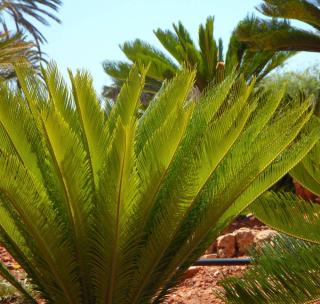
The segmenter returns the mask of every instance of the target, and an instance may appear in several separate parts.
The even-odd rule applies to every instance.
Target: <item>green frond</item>
[[[183,108],[185,101],[193,85],[194,81],[194,73],[190,73],[188,70],[184,70],[179,72],[175,78],[167,83],[165,87],[159,92],[151,102],[148,108],[145,113],[142,117],[139,124],[138,130],[139,134],[139,138],[136,144],[137,148],[138,155],[142,148],[148,141],[156,131],[160,128],[171,112],[174,113],[179,109]],[[183,87],[181,87],[181,83],[185,83]],[[173,98],[176,102],[171,102]]]
[[[319,52],[320,48],[319,49],[318,45],[320,41],[320,37],[309,31],[303,30],[297,28],[293,28],[289,30],[291,31],[281,30],[273,32],[263,32],[263,38],[259,38],[262,36],[255,37],[256,44],[248,43],[252,49],[257,50],[264,50],[262,49],[271,50],[294,51],[300,51]]]
[[[288,19],[295,19],[308,24],[314,27],[318,30],[320,29],[320,24],[319,20],[320,16],[320,10],[318,6],[309,1],[303,0],[292,0],[288,1],[282,0],[265,0],[258,8],[259,11],[268,16],[279,18]]]
[[[25,97],[23,101],[27,104],[32,115],[34,120],[35,116],[36,118],[36,113],[39,111],[47,108],[48,94],[45,85],[42,81],[39,81],[36,71],[32,70],[27,64],[22,63],[16,65],[15,68],[16,74],[24,96]],[[40,125],[40,119],[35,120],[35,124]]]
[[[34,124],[30,123],[30,112],[25,110],[25,102],[18,93],[12,92],[3,84],[0,87],[0,94],[1,98],[0,105],[0,123],[1,149],[13,154],[34,174],[39,177],[41,176],[38,166],[38,160],[35,154],[33,153],[34,149],[31,140],[38,136],[35,135],[36,129]]]
[[[281,52],[273,52],[273,56],[271,58],[268,63],[267,62],[263,68],[262,66],[260,73],[257,73],[257,81],[259,81],[266,77],[268,75],[275,69],[282,66],[286,61],[292,57],[297,54],[297,52],[287,51],[289,52],[283,51]]]
[[[95,242],[103,242],[99,246],[100,250],[96,253],[102,261],[106,261],[101,265],[95,265],[95,270],[94,279],[98,284],[97,296],[101,303],[112,303],[117,299],[122,302],[126,299],[126,295],[123,291],[130,282],[122,278],[127,269],[126,262],[129,260],[122,260],[125,253],[122,248],[131,240],[127,238],[129,231],[125,230],[127,226],[127,222],[130,217],[131,206],[137,195],[138,189],[137,177],[131,176],[135,169],[136,155],[134,149],[134,142],[138,124],[136,112],[144,84],[145,71],[140,72],[138,67],[134,67],[130,73],[127,81],[122,88],[119,94],[117,101],[110,114],[107,127],[111,139],[107,148],[104,160],[104,166],[100,173],[99,180],[98,197],[99,203],[95,212],[97,218],[96,223],[95,232],[99,238]],[[108,220],[108,224],[112,227],[109,231],[105,229],[106,218]]]
[[[222,56],[221,43],[219,51],[214,38],[213,32],[214,30],[214,17],[207,17],[206,26],[200,25],[199,30],[199,44],[201,52],[201,58],[202,56],[201,64],[199,67],[200,73],[204,75],[207,78],[205,79],[206,83],[210,83],[214,78],[216,71],[217,64],[218,58]]]
[[[42,66],[42,73],[45,82],[48,89],[48,92],[53,103],[55,109],[62,117],[66,122],[72,122],[69,124],[71,128],[72,127],[74,132],[78,132],[80,127],[77,118],[76,114],[73,109],[74,109],[75,105],[69,92],[68,87],[66,83],[60,73],[59,73],[57,65],[53,62],[49,63],[44,69]]]
[[[186,46],[187,45],[195,46],[190,34],[187,30],[182,23],[183,22],[178,22],[178,24],[173,24],[173,27],[181,45],[182,45],[184,49]]]
[[[54,293],[55,301],[74,301],[81,295],[74,293],[78,286],[75,284],[73,272],[76,265],[70,255],[70,246],[64,239],[63,231],[60,223],[55,217],[55,215],[50,206],[49,200],[46,194],[44,187],[31,177],[27,170],[23,167],[15,157],[11,156],[6,156],[2,154],[0,161],[0,167],[1,177],[0,188],[2,199],[5,203],[6,209],[15,214],[14,219],[17,228],[23,236],[25,240],[30,239],[28,246],[35,258],[37,263],[41,268],[41,274],[40,276],[48,288]],[[57,261],[56,256],[63,256],[65,259]],[[52,236],[52,231],[56,231],[56,235]],[[15,172],[15,175],[9,174],[9,172]],[[55,286],[54,282],[58,285]]]
[[[246,49],[246,47],[244,43],[240,42],[235,32],[234,30],[230,36],[228,48],[227,50],[225,62],[226,68],[227,71],[232,70],[235,66],[239,66],[240,63],[245,53]]]
[[[28,36],[32,37],[33,42],[37,47],[41,54],[40,45],[47,41],[43,33],[39,30],[39,25],[49,26],[49,21],[54,21],[60,23],[60,20],[57,16],[57,12],[62,4],[62,0],[20,0],[18,1],[9,1],[1,3],[1,9],[2,31],[8,32],[8,25],[13,26],[20,32],[26,32]]]
[[[69,71],[71,83],[72,82],[74,102],[77,110],[79,126],[81,130],[83,144],[89,159],[90,166],[94,176],[94,182],[97,186],[98,173],[102,165],[103,159],[107,145],[106,136],[104,136],[106,120],[105,114],[100,105],[100,101],[98,99],[94,89],[91,77],[86,72],[82,73],[79,70],[76,75],[73,75],[71,71]],[[74,125],[71,120],[66,122],[70,125]],[[72,119],[72,115],[69,115],[69,119]]]
[[[274,240],[274,245],[265,245],[258,253],[254,254],[254,263],[242,277],[226,279],[219,283],[224,288],[223,299],[228,303],[241,303],[245,304],[250,303],[275,303],[279,304],[296,303],[313,303],[320,299],[319,286],[320,272],[319,265],[320,249],[319,245],[311,245],[300,240],[282,237],[280,237]]]
[[[103,65],[104,71],[115,80],[119,82],[120,82],[121,86],[123,83],[127,78],[129,74],[131,68],[131,64],[124,62],[120,62],[108,61],[108,60],[103,63]]]
[[[320,195],[320,156],[319,152],[320,147],[318,143],[303,160],[294,168],[290,171],[290,175],[302,185],[309,190],[317,195]]]
[[[35,49],[35,45],[31,42],[27,41],[26,37],[24,37],[21,33],[17,33],[11,34],[6,31],[0,31],[0,74],[1,80],[9,80],[16,77],[15,73],[14,66],[19,63],[23,62],[27,65],[37,67],[41,56],[40,56],[39,52]]]
[[[320,226],[319,222],[320,206],[316,204],[306,201],[290,193],[278,193],[268,192],[257,199],[254,203],[250,205],[249,210],[264,223],[276,230],[296,238],[299,238],[306,241],[320,244],[320,237],[319,232]]]
[[[157,80],[163,81],[164,79],[173,77],[177,71],[177,67],[175,63],[168,57],[163,53],[150,45],[138,39],[130,43],[128,41],[121,46],[121,49],[128,58],[134,63],[141,63],[147,66],[150,64],[148,72],[148,76],[153,78]]]
[[[254,17],[249,17],[239,23],[236,32],[240,41],[246,44],[251,51],[300,51],[319,52],[319,45],[320,37],[317,32],[301,29],[290,25],[290,23],[286,20],[283,21],[275,19],[267,20],[261,19]]]
[[[165,31],[160,28],[153,32],[157,38],[166,50],[177,60],[180,64],[183,63],[183,58],[178,50],[179,44],[179,40],[176,34],[169,30],[165,30]]]
[[[3,207],[3,200],[1,200],[1,222],[0,231],[1,235],[0,240],[1,245],[5,247],[9,251],[11,255],[28,274],[32,284],[36,286],[37,292],[41,292],[41,293],[45,299],[50,299],[50,297],[45,286],[46,282],[43,282],[43,275],[36,270],[36,260],[28,246],[32,241],[27,238],[25,239],[23,235],[21,235],[25,233],[20,233],[17,228],[15,224],[20,225],[20,222],[16,222],[16,219],[11,216],[9,212]]]

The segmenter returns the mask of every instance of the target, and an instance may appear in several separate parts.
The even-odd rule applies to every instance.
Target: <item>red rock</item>
[[[231,257],[235,256],[236,251],[235,244],[236,246],[235,237],[233,234],[227,234],[219,237],[218,236],[217,243],[217,253],[218,257],[223,258]]]
[[[280,234],[279,233],[273,230],[269,229],[266,230],[258,231],[255,236],[254,242],[256,248],[260,248],[263,244],[263,243],[267,242],[271,242],[273,238]]]
[[[193,277],[198,273],[201,268],[202,267],[195,266],[190,267],[187,271],[186,271],[184,275],[184,279],[188,279]]]
[[[250,247],[254,244],[254,240],[256,231],[249,228],[240,228],[240,229],[234,232],[235,237],[239,255],[244,255]]]
[[[212,259],[217,258],[217,254],[215,253],[213,254],[207,254],[202,256],[201,258],[208,259]]]

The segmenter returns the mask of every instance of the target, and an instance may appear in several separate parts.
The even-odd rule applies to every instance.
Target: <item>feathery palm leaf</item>
[[[35,21],[41,24],[45,25],[49,25],[48,19],[53,21],[60,22],[59,18],[57,17],[55,13],[61,5],[61,0],[2,0],[0,3],[0,20],[2,25],[5,32],[7,31],[6,16],[9,15],[12,19],[16,26],[16,30],[19,32],[27,32],[33,37],[36,44],[39,48],[42,43],[46,42],[46,38],[37,27],[34,22]]]
[[[320,52],[320,37],[319,33],[320,25],[320,15],[319,2],[304,0],[263,0],[263,4],[257,9],[267,16],[275,18],[283,18],[287,20],[281,21],[277,19],[267,20],[263,20],[255,17],[249,18],[239,24],[237,31],[238,36],[240,40],[247,44],[252,51],[256,51],[260,50],[265,51],[301,51]],[[291,19],[301,21],[312,27],[314,31],[301,29],[291,25],[286,21]]]
[[[55,66],[51,65],[48,69],[42,71],[44,83],[23,66],[16,69],[23,93],[11,90],[4,84],[0,84],[0,241],[26,271],[37,291],[50,303],[109,303],[126,304],[160,303],[180,279],[182,274],[202,253],[223,228],[240,212],[300,161],[319,139],[317,119],[312,118],[312,104],[307,100],[297,101],[296,107],[288,107],[280,112],[276,110],[284,95],[284,90],[252,95],[254,83],[248,85],[244,79],[231,75],[195,102],[189,98],[196,74],[187,69],[182,70],[160,90],[141,117],[136,114],[147,71],[141,67],[134,66],[120,92],[117,101],[107,113],[95,94],[90,76],[86,72],[70,73],[72,91],[68,89]],[[0,273],[13,283],[12,276],[0,267]]]
[[[320,146],[318,143],[303,160],[303,161],[298,164],[290,173],[293,178],[299,182],[302,186],[320,197]]]
[[[10,79],[15,76],[14,65],[18,63],[23,61],[27,63],[31,66],[37,67],[39,59],[39,54],[35,49],[33,44],[25,40],[25,38],[18,34],[11,36],[5,33],[0,33],[0,78],[5,80]]]
[[[303,240],[314,243],[320,243],[320,236],[319,232],[320,224],[319,220],[320,212],[320,206],[304,200],[291,193],[278,193],[268,192],[257,199],[254,203],[250,205],[249,210],[253,212],[258,218],[269,226],[279,231]]]

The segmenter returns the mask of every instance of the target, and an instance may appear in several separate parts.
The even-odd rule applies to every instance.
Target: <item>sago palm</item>
[[[227,280],[222,283],[226,291],[226,297],[230,303],[312,303],[320,298],[320,224],[320,206],[309,202],[288,193],[270,193],[265,194],[250,206],[250,210],[262,221],[275,229],[297,239],[281,238],[275,242],[276,246],[266,246],[256,257],[256,261],[251,270],[240,279],[233,279]],[[291,171],[291,175],[304,187],[316,195],[320,196],[320,147],[318,143],[305,158]]]
[[[144,92],[151,95],[155,94],[160,88],[164,80],[173,78],[183,65],[196,70],[195,87],[200,91],[202,91],[214,83],[222,80],[224,74],[230,72],[236,67],[244,76],[248,80],[252,79],[255,75],[257,82],[267,75],[275,68],[284,63],[294,52],[284,52],[276,53],[272,51],[262,52],[252,52],[247,50],[246,44],[239,41],[234,32],[231,36],[225,60],[224,58],[222,40],[220,39],[217,43],[214,37],[214,17],[208,17],[205,25],[200,25],[199,28],[198,40],[199,46],[192,40],[191,36],[181,22],[177,24],[173,24],[174,31],[157,29],[154,34],[165,49],[171,56],[167,56],[166,54],[147,43],[139,39],[132,42],[125,42],[120,48],[131,63],[121,62],[107,61],[103,64],[105,72],[113,79],[113,85],[104,87],[104,96],[114,98],[123,83],[127,77],[131,66],[134,63],[142,62],[146,65],[150,63],[150,67],[147,74]]]
[[[146,73],[145,69],[134,66],[113,107],[107,112],[96,96],[90,77],[85,72],[70,73],[72,87],[70,91],[52,64],[43,74],[44,83],[22,67],[16,69],[23,92],[12,91],[4,84],[0,84],[0,242],[24,269],[32,282],[33,290],[28,289],[11,275],[4,265],[0,263],[0,273],[31,301],[38,295],[49,303],[87,304],[91,303],[128,304],[160,303],[181,278],[184,272],[204,251],[234,217],[300,161],[319,139],[318,122],[312,116],[312,106],[309,100],[297,100],[296,107],[287,107],[280,111],[276,110],[284,94],[284,89],[252,96],[253,84],[249,85],[241,78],[231,75],[195,102],[190,97],[196,73],[184,69],[163,87],[142,116],[136,115]]]
[[[247,44],[252,51],[299,51],[320,52],[320,36],[319,32],[320,26],[320,8],[319,10],[320,1],[296,0],[263,0],[263,4],[258,7],[258,10],[265,15],[274,18],[269,20],[254,18],[250,18],[240,23],[237,30],[237,34],[240,40]],[[314,30],[303,29],[292,25],[287,21],[291,19],[299,21],[304,23]]]

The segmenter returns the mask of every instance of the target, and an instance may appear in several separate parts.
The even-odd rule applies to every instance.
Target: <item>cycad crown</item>
[[[17,74],[23,91],[12,91],[5,85],[0,85],[0,234],[1,242],[26,271],[34,284],[34,291],[27,290],[0,264],[0,272],[29,299],[35,298],[37,290],[50,303],[86,304],[93,303],[127,304],[160,303],[179,280],[186,269],[196,260],[219,233],[236,215],[300,161],[319,139],[318,122],[312,118],[312,106],[308,100],[297,102],[295,107],[288,107],[276,112],[285,90],[262,93],[258,96],[252,94],[254,83],[247,85],[244,79],[232,75],[210,90],[196,103],[188,98],[196,73],[186,70],[181,71],[157,94],[144,114],[138,119],[137,111],[146,73],[145,69],[134,66],[112,109],[107,112],[96,97],[90,76],[85,72],[70,73],[72,88],[71,93],[53,64],[42,71],[44,82],[23,67],[17,67]]]

